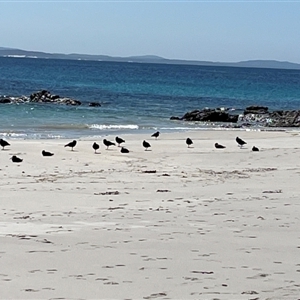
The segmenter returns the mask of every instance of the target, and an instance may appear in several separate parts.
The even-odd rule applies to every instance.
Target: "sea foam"
[[[139,129],[139,126],[137,125],[132,124],[126,125],[113,125],[95,124],[91,124],[93,125],[89,125],[90,130],[91,129],[106,130],[111,129],[115,130],[124,129],[130,129],[134,130]]]

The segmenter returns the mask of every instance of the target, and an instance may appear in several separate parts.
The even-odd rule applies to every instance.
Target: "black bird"
[[[148,143],[148,142],[144,140],[142,144],[145,149],[146,152],[148,148],[151,147],[150,143]]]
[[[159,131],[156,132],[151,135],[151,137],[155,137],[157,139],[159,137],[160,133]]]
[[[23,161],[24,160],[14,155],[11,157],[12,162],[17,163],[19,163]]]
[[[55,154],[44,150],[42,152],[42,156],[52,156]]]
[[[92,146],[92,147],[95,151],[95,154],[100,147],[99,144],[98,145],[95,141]]]
[[[115,139],[115,140],[118,145],[119,148],[121,143],[125,143],[125,140],[117,136]]]
[[[244,144],[247,144],[245,141],[238,137],[236,137],[236,141],[241,148]]]
[[[188,149],[190,146],[191,144],[192,146],[193,142],[190,138],[187,138],[186,141],[187,146],[188,144]]]
[[[254,146],[252,147],[252,151],[259,151],[259,148],[258,148]]]
[[[2,139],[0,139],[0,145],[2,148],[3,151],[4,149],[5,146],[10,146],[10,144],[6,141]]]
[[[225,146],[217,143],[215,143],[215,148],[220,149],[222,149],[227,148]]]
[[[122,147],[120,151],[122,153],[129,153],[129,150],[127,148],[123,147]]]
[[[78,141],[74,140],[73,141],[65,145],[64,147],[71,147],[72,149],[73,152],[73,148],[76,146],[77,142]]]
[[[103,141],[104,144],[107,148],[108,150],[109,146],[115,145],[115,143],[107,140],[105,138]]]

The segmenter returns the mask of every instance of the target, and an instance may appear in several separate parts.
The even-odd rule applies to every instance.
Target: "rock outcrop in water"
[[[238,115],[231,115],[229,114],[227,109],[222,108],[218,108],[214,109],[205,108],[201,110],[196,110],[189,112],[188,112],[182,117],[181,118],[177,117],[171,117],[171,120],[178,120],[191,121],[212,122],[227,122],[236,123],[238,120]]]
[[[45,90],[44,90],[31,94],[29,98],[31,100],[28,102],[43,103],[56,103],[68,105],[75,105],[73,106],[81,105],[81,103],[80,101],[65,97],[61,97],[58,95],[52,95],[49,91]]]
[[[49,91],[45,90],[43,90],[31,94],[29,97],[24,96],[18,97],[7,97],[9,96],[2,97],[0,95],[0,104],[13,103],[24,103],[28,102],[33,103],[53,103],[69,105],[76,106],[81,105],[81,102],[77,100],[66,97],[61,97],[58,95],[52,95]]]
[[[240,121],[249,123],[251,125],[257,125],[267,127],[300,127],[300,110],[278,110],[269,112],[267,107],[261,107],[257,106],[257,107],[252,106],[246,108],[243,115],[240,117]]]
[[[1,97],[0,99],[0,103],[3,104],[11,103],[11,100],[7,97]]]
[[[0,104],[17,103],[22,103],[29,102],[29,98],[25,96],[17,97],[4,96],[0,96]]]
[[[201,110],[196,110],[188,112],[181,117],[171,117],[170,120],[197,121],[203,122],[222,123],[229,123],[221,126],[226,127],[238,128],[255,126],[264,127],[300,127],[300,110],[280,110],[269,112],[268,107],[260,106],[249,106],[244,110],[243,114],[239,115],[233,113],[228,109],[221,108],[211,109],[206,108]]]

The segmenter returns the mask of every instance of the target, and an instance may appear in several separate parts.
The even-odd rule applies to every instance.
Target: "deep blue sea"
[[[10,136],[12,138],[66,138],[95,137],[113,134],[160,131],[175,131],[207,128],[206,124],[197,124],[170,120],[170,116],[181,116],[188,111],[208,107],[226,107],[233,108],[238,113],[250,105],[261,105],[268,106],[270,110],[281,109],[300,109],[300,70],[263,69],[255,68],[216,67],[183,65],[148,64],[74,60],[56,60],[21,58],[10,58],[2,57],[0,61],[0,95],[13,96],[29,95],[37,91],[45,89],[62,97],[71,97],[84,103],[78,107],[53,104],[0,104],[1,113],[0,132],[0,137]],[[88,102],[100,102],[102,107],[89,107]]]

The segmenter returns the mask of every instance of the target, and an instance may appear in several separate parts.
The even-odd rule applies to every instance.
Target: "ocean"
[[[41,90],[82,101],[82,106],[68,106],[56,104],[35,104],[31,103],[17,104],[0,104],[1,113],[0,136],[20,139],[71,138],[100,138],[107,135],[117,135],[141,132],[150,133],[156,130],[167,132],[187,130],[203,130],[209,128],[218,128],[219,124],[205,124],[171,120],[171,116],[181,116],[185,113],[195,109],[223,107],[230,108],[238,114],[246,107],[252,105],[268,106],[270,110],[300,108],[300,70],[221,67],[186,65],[178,65],[72,60],[60,60],[0,57],[0,96],[29,96],[33,93]],[[101,107],[88,107],[89,102],[99,102]]]

